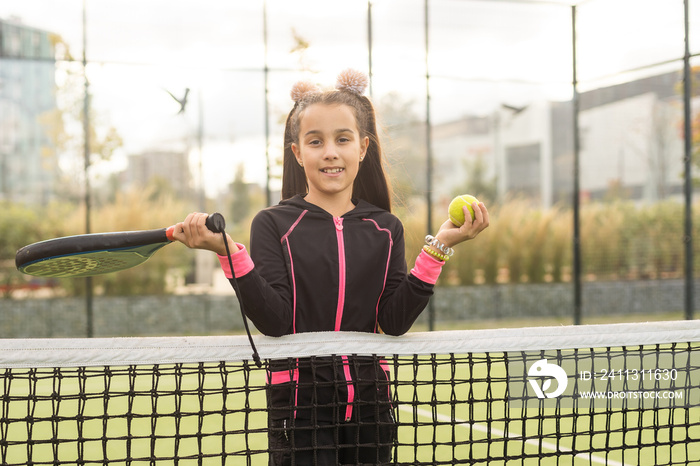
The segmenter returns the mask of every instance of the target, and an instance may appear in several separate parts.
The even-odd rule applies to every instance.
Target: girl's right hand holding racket
[[[206,226],[206,221],[209,215],[205,213],[192,213],[188,215],[184,221],[176,224],[173,233],[173,238],[178,241],[193,249],[202,249],[212,251],[222,256],[226,256],[226,249],[222,239],[221,234],[213,232]],[[240,249],[229,235],[225,235],[231,255]]]

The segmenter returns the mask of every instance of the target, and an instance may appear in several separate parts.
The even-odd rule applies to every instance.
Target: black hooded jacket
[[[251,229],[251,256],[256,269],[238,279],[247,315],[264,335],[275,336],[304,332],[341,330],[346,331],[377,332],[379,327],[389,335],[401,335],[408,330],[425,307],[433,291],[433,285],[420,280],[407,272],[402,224],[397,217],[386,211],[361,200],[357,202],[355,209],[338,218],[297,196],[260,212],[253,221]]]
[[[246,315],[264,335],[277,336],[303,332],[334,331],[384,332],[391,335],[400,335],[407,332],[427,304],[433,292],[433,285],[407,272],[403,226],[396,216],[363,200],[355,201],[356,207],[341,217],[335,217],[299,195],[257,213],[251,226],[250,255],[254,266],[238,280]],[[274,361],[268,374],[273,416],[281,418],[293,416],[309,418],[308,406],[321,406],[334,399],[347,400],[346,421],[352,416],[351,405],[362,401],[389,406],[386,366],[367,358],[344,357],[324,358],[324,363],[314,369],[298,361]],[[321,418],[336,418],[329,409],[325,414],[315,413]],[[370,385],[358,384],[358,380],[371,380]],[[334,389],[320,391],[316,388],[325,385]],[[384,380],[377,386],[376,377]]]

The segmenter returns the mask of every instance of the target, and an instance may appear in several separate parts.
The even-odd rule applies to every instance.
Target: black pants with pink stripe
[[[390,463],[396,434],[396,428],[392,410],[385,410],[372,418],[360,421],[355,419],[345,422],[327,422],[299,419],[269,420],[269,466],[314,465],[359,465],[363,464],[382,465]]]

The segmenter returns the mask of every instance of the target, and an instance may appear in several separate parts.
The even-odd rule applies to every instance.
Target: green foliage
[[[123,194],[118,194],[114,203],[103,207],[96,211],[92,219],[94,231],[124,231],[163,228],[183,220],[188,212],[185,206],[169,196],[158,197],[150,190],[138,190]],[[179,270],[184,274],[191,265],[193,256],[191,251],[179,243],[169,245],[139,266],[117,273],[97,276],[93,278],[96,291],[105,295],[129,295],[162,294],[166,292],[166,276],[169,271]],[[70,280],[70,283],[82,285],[82,280]]]
[[[38,241],[42,234],[37,227],[38,219],[41,214],[18,205],[3,201],[0,205],[3,214],[0,218],[0,285],[3,297],[9,297],[12,288],[19,286],[23,283],[22,278],[15,268],[14,259],[16,251],[23,245],[29,242]]]
[[[14,257],[18,248],[31,243],[56,237],[85,233],[85,211],[66,205],[54,205],[46,209],[31,208],[5,202],[0,220],[0,283],[15,288],[38,281],[33,277],[23,275],[14,268]],[[189,211],[184,205],[168,196],[157,196],[153,190],[143,190],[117,195],[115,202],[93,210],[91,217],[91,232],[125,231],[163,228],[183,220]],[[168,292],[166,277],[176,271],[183,276],[191,266],[193,253],[178,242],[168,246],[141,265],[121,272],[93,277],[94,290],[97,295],[128,295],[161,294]],[[58,280],[59,292],[70,295],[84,294],[85,279],[64,278]]]
[[[457,246],[455,255],[446,265],[439,284],[447,286],[476,284],[566,282],[571,280],[573,216],[570,208],[558,207],[543,211],[521,198],[504,203],[489,205],[490,227],[473,240]],[[586,280],[660,279],[682,277],[684,268],[684,208],[680,202],[665,202],[639,206],[629,202],[583,204],[581,211],[581,236],[582,270]],[[37,280],[15,271],[14,253],[23,245],[49,238],[84,233],[84,211],[67,205],[53,205],[46,208],[34,209],[6,202],[0,204],[4,214],[0,217],[0,285],[7,296],[7,291]],[[120,231],[161,228],[182,220],[190,210],[184,204],[154,189],[118,195],[113,203],[94,209],[92,217],[92,231]],[[176,274],[184,276],[192,266],[193,252],[179,244],[171,244],[141,265],[125,271],[93,278],[96,294],[111,295],[165,294],[169,292],[167,277]],[[426,233],[424,204],[414,201],[397,207],[395,213],[402,219],[405,230],[406,256],[409,268],[422,247]],[[251,215],[247,219],[230,224],[227,230],[237,242],[248,244]],[[60,292],[78,295],[84,293],[85,279],[60,279]],[[700,234],[700,215],[694,215],[695,235]],[[436,218],[432,231],[436,231],[443,219]],[[696,251],[696,268],[700,268],[700,251]],[[446,212],[446,206],[436,206],[435,212]]]
[[[479,200],[486,203],[497,198],[497,178],[487,179],[487,167],[482,157],[480,157],[472,161],[462,161],[467,175],[465,186],[469,186],[469,193],[478,193]],[[453,193],[453,197],[463,194],[462,188],[458,188]]]
[[[65,235],[60,221],[70,210],[64,205],[54,204],[40,208],[30,208],[23,205],[9,202],[0,202],[1,213],[0,218],[0,290],[3,297],[9,297],[13,289],[24,287],[30,284],[39,284],[47,280],[30,280],[16,270],[14,259],[18,249],[25,245],[52,237]]]
[[[558,206],[547,210],[538,209],[523,199],[515,199],[500,205],[488,205],[491,225],[474,240],[457,246],[455,254],[445,267],[440,285],[461,285],[507,283],[534,283],[565,282],[571,280],[573,249],[573,214],[571,209]],[[582,271],[585,280],[622,280],[679,278],[683,276],[684,264],[684,206],[675,200],[664,202],[639,206],[629,202],[603,203],[590,203],[582,206],[580,215],[581,237]],[[424,229],[423,212],[415,211],[412,218],[404,219],[408,238],[423,238],[410,229]],[[409,260],[423,243],[407,241],[407,256]],[[695,236],[700,232],[700,215],[695,215]],[[447,206],[436,206],[437,212],[445,211]],[[700,266],[700,259],[696,259],[696,268]]]
[[[558,283],[565,281],[565,275],[572,261],[572,255],[573,213],[568,210],[564,211],[557,208],[554,211],[550,232],[549,245],[550,258],[549,263],[549,272],[552,282]]]
[[[700,112],[691,110],[690,124],[691,136],[691,162],[694,167],[700,167]],[[691,69],[690,81],[691,99],[695,98],[700,95],[700,66],[693,66]],[[680,79],[676,86],[676,91],[680,98],[684,98],[684,80]],[[678,123],[678,132],[681,139],[685,138],[685,123],[682,118]],[[693,177],[693,183],[695,187],[700,186],[700,179]]]
[[[229,224],[237,224],[246,219],[250,216],[251,206],[251,201],[248,184],[244,181],[245,171],[245,165],[241,163],[236,168],[235,178],[231,184],[231,191],[233,198],[232,197],[230,212],[231,212]]]

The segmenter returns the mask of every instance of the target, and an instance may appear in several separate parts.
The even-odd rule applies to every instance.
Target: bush
[[[573,215],[570,208],[559,206],[546,210],[538,209],[525,199],[515,199],[500,205],[488,205],[491,226],[472,241],[457,246],[455,256],[446,264],[439,285],[470,285],[474,284],[564,282],[571,280],[573,233]],[[581,238],[582,270],[587,280],[654,279],[682,277],[684,272],[684,208],[680,202],[668,201],[640,206],[629,203],[588,203],[581,207]],[[0,219],[0,283],[3,293],[35,279],[18,273],[14,266],[14,253],[23,245],[48,238],[84,233],[84,211],[64,205],[35,209],[5,202],[0,205],[4,212]],[[149,190],[119,194],[113,203],[93,210],[91,231],[124,231],[166,227],[183,219],[189,211],[186,205],[169,197],[159,197]],[[181,245],[174,244],[157,253],[144,264],[119,273],[93,277],[96,292],[107,295],[163,294],[168,292],[165,276],[175,270],[184,276],[192,267],[194,253]],[[404,223],[406,255],[409,270],[423,245],[426,233],[424,204],[415,199],[395,210]],[[227,228],[235,240],[247,245],[250,218]],[[85,281],[81,279],[61,279],[59,283],[68,294],[83,294]],[[700,240],[695,240],[695,269],[700,268]],[[445,219],[436,213],[432,232],[436,231]],[[695,237],[700,233],[700,213],[694,217]],[[446,211],[446,205],[435,209],[437,213]]]
[[[85,211],[65,205],[54,205],[48,208],[31,208],[18,205],[6,204],[0,220],[0,251],[2,262],[0,274],[4,283],[14,288],[31,283],[48,281],[20,274],[14,267],[14,255],[20,247],[37,241],[64,236],[85,233]],[[153,196],[151,190],[142,190],[118,195],[114,203],[94,209],[91,216],[91,232],[98,232],[140,230],[162,228],[183,220],[188,210],[179,202],[166,197]],[[161,294],[166,292],[166,273],[178,269],[184,274],[191,266],[193,254],[182,245],[173,244],[160,251],[142,265],[116,273],[96,276],[92,278],[96,294],[119,295]],[[85,294],[85,280],[71,278],[53,280],[69,295]]]
[[[489,205],[490,226],[473,241],[457,246],[454,258],[446,264],[444,274],[450,279],[441,278],[440,284],[467,285],[478,283],[522,283],[562,282],[571,280],[573,241],[573,214],[571,208],[559,206],[546,210],[538,209],[525,199],[514,199],[500,205]],[[587,280],[654,279],[682,277],[684,260],[683,205],[673,200],[639,206],[628,202],[584,204],[581,208],[580,217],[582,272]],[[418,208],[409,219],[403,219],[407,229],[407,237],[422,239],[423,235],[416,235],[411,229],[424,228],[423,212]],[[694,220],[696,235],[700,232],[700,217]]]

